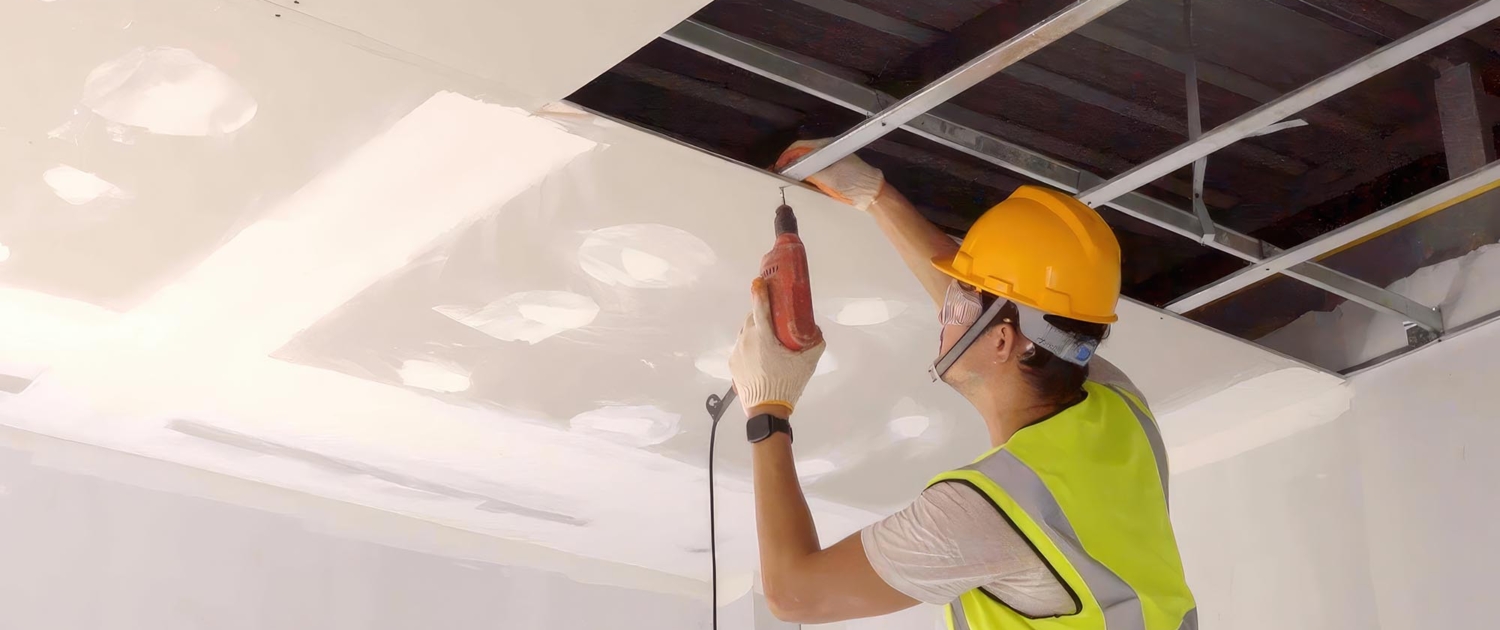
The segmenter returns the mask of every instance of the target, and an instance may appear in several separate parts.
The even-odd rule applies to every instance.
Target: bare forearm
[[[752,460],[762,583],[771,611],[781,620],[805,623],[823,623],[890,613],[916,605],[916,601],[890,587],[877,575],[866,556],[858,532],[823,550],[796,473],[790,438],[782,432],[752,445]],[[767,412],[767,406],[750,409],[751,416]]]
[[[881,190],[870,210],[884,234],[897,250],[901,257],[929,294],[937,308],[941,308],[950,279],[932,266],[931,261],[935,256],[952,256],[959,247],[950,237],[920,214],[902,194],[887,183]]]
[[[778,434],[753,446],[754,489],[761,568],[766,589],[773,590],[793,586],[785,582],[797,573],[799,563],[821,550],[814,523],[796,474],[790,441],[785,434]]]
[[[769,591],[798,592],[796,586],[787,582],[798,573],[799,565],[821,549],[814,522],[796,474],[791,441],[785,433],[779,433],[751,446],[758,540],[764,586]]]

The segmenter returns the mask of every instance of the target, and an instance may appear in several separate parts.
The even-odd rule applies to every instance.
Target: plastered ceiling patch
[[[216,67],[198,58],[193,52],[178,47],[136,48],[118,58],[96,67],[86,78],[82,103],[97,114],[116,123],[142,128],[157,134],[180,136],[206,136],[232,133],[247,124],[257,113],[257,102],[237,81]]]
[[[2,243],[0,243],[0,262],[3,262],[9,259],[11,252],[9,248]]]
[[[92,173],[86,172],[67,165],[60,165],[43,172],[43,180],[54,192],[57,196],[72,205],[83,205],[101,197],[120,199],[130,198],[127,194],[116,186]]]
[[[903,439],[920,437],[930,426],[931,422],[928,417],[921,415],[910,415],[893,419],[888,423],[888,427],[895,436]]]
[[[934,429],[933,412],[909,397],[900,398],[889,412],[891,420],[887,424],[887,430],[890,437],[896,441],[918,440],[929,444],[941,440],[942,432]]]
[[[734,346],[727,346],[707,352],[695,359],[694,364],[697,369],[704,374],[716,379],[727,381],[732,380],[732,375],[729,368],[729,356]]]
[[[620,253],[620,257],[623,268],[632,279],[642,282],[666,282],[672,267],[668,261],[657,256],[632,248],[626,247]]]
[[[703,270],[716,263],[716,254],[707,243],[690,233],[680,229],[660,224],[628,224],[599,229],[588,233],[578,251],[579,264],[588,275],[608,285],[635,288],[668,288],[686,286],[696,281]]]
[[[640,447],[659,444],[677,434],[679,430],[680,415],[650,405],[640,406],[606,406],[579,414],[570,420],[570,431],[575,434],[590,435],[630,446]]]
[[[478,309],[455,306],[436,306],[433,310],[493,337],[506,341],[523,341],[534,344],[565,331],[588,326],[600,312],[599,305],[587,296],[565,291],[538,290],[514,293]]]
[[[398,373],[403,383],[409,386],[443,393],[466,391],[471,387],[471,376],[465,371],[457,367],[424,360],[406,360],[402,365]]]
[[[868,326],[882,324],[900,315],[906,310],[907,306],[904,302],[879,298],[863,298],[861,299],[848,299],[830,300],[828,306],[833,314],[832,318],[836,323],[846,326]]]

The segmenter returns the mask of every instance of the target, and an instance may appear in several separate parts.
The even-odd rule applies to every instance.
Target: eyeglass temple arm
[[[929,372],[934,382],[938,381],[946,372],[977,339],[999,315],[1008,300],[997,299],[987,308],[976,322],[968,328],[958,341],[929,368]]]

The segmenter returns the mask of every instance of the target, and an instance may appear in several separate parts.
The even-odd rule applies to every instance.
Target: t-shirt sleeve
[[[982,586],[1016,609],[1034,616],[1069,614],[1077,609],[1069,593],[1027,542],[981,493],[962,483],[940,483],[926,489],[910,506],[862,530],[861,538],[867,557],[878,575],[893,588],[917,600],[933,604],[947,604],[965,592]]]

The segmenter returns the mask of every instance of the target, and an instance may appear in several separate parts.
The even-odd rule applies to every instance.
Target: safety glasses
[[[983,310],[983,298],[979,290],[970,285],[955,280],[950,283],[945,295],[945,299],[940,315],[940,322],[944,325],[954,325],[969,326],[978,320]]]
[[[1008,301],[996,298],[988,308],[983,307],[984,297],[980,291],[971,286],[954,280],[945,293],[944,305],[940,313],[941,324],[968,327],[958,341],[929,368],[929,373],[934,382],[940,380],[945,373],[995,320]],[[940,333],[940,351],[942,341]]]
[[[1001,312],[1011,301],[996,297],[986,306],[986,296],[973,286],[953,281],[947,290],[939,319],[944,326],[966,326],[966,330],[954,345],[946,352],[942,352],[942,334],[939,338],[940,358],[930,367],[929,372],[934,381],[940,380],[945,373],[962,355],[996,320]],[[1038,349],[1045,349],[1060,360],[1080,366],[1086,366],[1096,351],[1101,339],[1072,333],[1048,322],[1044,312],[1016,301],[1016,319],[1001,319],[1007,323],[1012,323],[1031,342],[1020,356],[1025,359]]]

